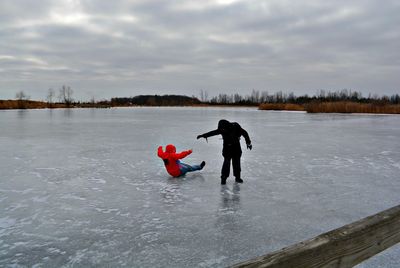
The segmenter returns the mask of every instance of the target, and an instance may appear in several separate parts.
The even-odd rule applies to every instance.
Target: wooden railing
[[[400,205],[389,209],[334,230],[323,234],[316,237],[263,256],[231,266],[236,268],[251,267],[294,267],[298,268],[303,267],[352,267],[390,247],[400,242]]]

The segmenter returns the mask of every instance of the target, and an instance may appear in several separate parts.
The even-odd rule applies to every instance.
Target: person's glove
[[[206,137],[203,135],[199,135],[198,134],[197,139],[204,138],[205,138],[207,143],[208,143],[207,137]]]
[[[247,149],[252,150],[252,144],[250,143],[248,144],[247,145]]]

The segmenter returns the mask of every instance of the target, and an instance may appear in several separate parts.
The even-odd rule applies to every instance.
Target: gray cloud
[[[48,88],[57,88],[66,83],[73,88],[77,99],[103,98],[141,94],[172,93],[192,95],[203,89],[208,90],[210,95],[222,92],[248,94],[252,89],[293,91],[297,94],[313,94],[319,89],[337,90],[349,88],[367,93],[391,94],[399,92],[400,54],[400,34],[398,30],[400,6],[398,1],[359,0],[349,2],[342,0],[331,2],[318,0],[298,1],[236,1],[230,0],[168,1],[157,0],[117,1],[68,0],[52,1],[2,0],[0,6],[0,98],[13,98],[17,91],[23,90],[34,99],[44,99]]]

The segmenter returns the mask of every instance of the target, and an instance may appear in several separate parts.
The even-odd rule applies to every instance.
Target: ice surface
[[[93,109],[0,111],[0,266],[23,267],[88,267],[92,266],[127,267],[224,267],[301,241],[396,205],[400,204],[400,117],[383,115],[339,115],[260,111],[252,109],[210,108],[123,108],[119,109]],[[248,131],[253,142],[253,151],[243,149],[242,166],[243,185],[236,185],[230,177],[226,186],[221,186],[219,180],[222,158],[222,141],[220,137],[196,140],[197,135],[216,128],[218,120],[223,118],[238,122]],[[184,162],[199,164],[203,159],[208,163],[203,171],[187,174],[185,178],[176,179],[169,177],[156,153],[157,146],[174,143],[179,151],[193,148],[193,154],[185,158]],[[399,267],[400,248],[395,246],[358,267]]]

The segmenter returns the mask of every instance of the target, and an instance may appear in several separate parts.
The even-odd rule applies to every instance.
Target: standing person
[[[246,142],[247,148],[251,150],[252,146],[251,141],[247,132],[238,123],[234,122],[230,122],[223,119],[219,121],[217,129],[197,136],[197,139],[206,138],[217,135],[222,135],[223,141],[223,148],[222,153],[224,160],[221,172],[221,184],[225,185],[230,172],[230,166],[231,160],[233,167],[233,174],[237,183],[243,183],[241,176],[241,167],[240,160],[242,153],[240,142],[240,137],[243,136]]]
[[[168,172],[171,176],[176,177],[182,176],[189,172],[195,171],[203,169],[205,165],[205,161],[202,161],[200,165],[189,165],[182,162],[179,160],[192,153],[192,150],[183,151],[180,153],[176,153],[176,147],[171,144],[166,145],[166,150],[164,153],[162,146],[158,146],[158,155],[163,161]]]

